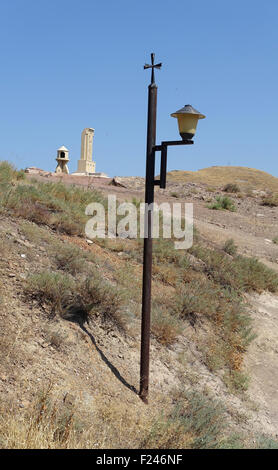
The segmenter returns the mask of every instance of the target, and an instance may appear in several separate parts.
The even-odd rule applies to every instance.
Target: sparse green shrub
[[[46,227],[39,227],[36,223],[29,223],[31,222],[23,220],[20,224],[20,229],[25,237],[31,242],[33,242],[37,244],[47,243],[56,243],[56,239],[54,234]]]
[[[21,181],[25,179],[25,174],[24,170],[17,171],[14,165],[6,161],[1,161],[0,164],[0,185],[4,183],[7,184],[7,183],[11,183],[14,181]]]
[[[175,198],[179,198],[181,196],[176,192],[172,192],[170,195],[170,196]]]
[[[238,255],[233,261],[232,265],[233,269],[234,279],[241,280],[244,291],[252,291],[250,290],[261,292],[267,290],[271,292],[277,292],[278,288],[278,276],[276,272],[266,266],[255,258],[248,258]]]
[[[109,321],[121,329],[125,329],[127,318],[126,312],[120,311],[120,308],[123,304],[124,299],[123,292],[110,284],[102,280],[96,271],[91,271],[89,278],[75,280],[70,276],[66,274],[51,272],[43,272],[39,274],[32,275],[26,280],[25,291],[28,296],[39,301],[41,305],[45,304],[49,306],[51,315],[59,314],[64,318],[83,322],[91,320],[95,315],[100,316],[103,321]]]
[[[101,196],[101,194],[94,190],[90,191],[74,186],[67,186],[60,183],[40,183],[33,179],[33,182],[18,184],[14,186],[5,184],[5,188],[0,189],[0,202],[2,209],[11,210],[14,215],[34,222],[43,225],[47,225],[58,231],[71,235],[83,235],[85,226],[88,218],[85,214],[85,209],[88,204],[92,202],[101,202],[107,209],[107,200]],[[3,166],[3,174],[10,173],[9,167]]]
[[[216,286],[214,283],[206,279],[195,281],[187,283],[180,288],[180,294],[176,298],[176,302],[174,306],[174,310],[178,317],[185,319],[189,319],[191,323],[195,324],[198,314],[209,316],[216,314],[218,309],[221,290],[221,287]]]
[[[276,272],[266,266],[255,258],[250,258],[239,255],[229,260],[224,254],[218,251],[207,248],[204,248],[199,245],[194,245],[189,250],[193,255],[202,260],[205,264],[203,271],[214,279],[217,283],[235,290],[248,292],[253,290],[259,292],[266,290],[273,292],[278,291],[278,276]]]
[[[194,279],[180,287],[179,295],[177,295],[173,303],[172,310],[172,314],[179,318],[187,321],[195,328],[206,318],[214,325],[211,334],[211,341],[207,341],[207,345],[204,350],[204,360],[210,369],[214,370],[225,365],[231,370],[240,368],[242,360],[242,354],[246,349],[252,339],[251,320],[240,297],[236,291],[225,288],[209,279],[201,276],[199,280]],[[218,337],[213,337],[216,332]]]
[[[275,237],[274,237],[272,241],[273,241],[274,244],[278,244],[278,236],[277,236]]]
[[[223,440],[223,430],[225,426],[225,422],[223,408],[220,403],[207,398],[200,393],[187,393],[179,394],[176,399],[177,405],[171,414],[167,416],[162,415],[153,425],[142,446],[144,448],[169,449],[169,448],[200,449],[211,449],[219,448]]]
[[[92,319],[95,315],[99,315],[104,322],[108,321],[116,325],[120,329],[125,330],[127,326],[127,314],[121,310],[125,299],[122,291],[99,278],[100,277],[96,274],[78,283],[74,301],[69,311],[73,312],[79,309],[86,316],[86,320]]]
[[[261,435],[256,438],[255,445],[254,447],[257,449],[278,449],[278,440],[275,440],[271,437],[265,435]]]
[[[162,307],[157,305],[152,310],[152,321],[151,328],[152,334],[156,337],[157,341],[164,345],[169,346],[175,342],[182,331],[182,326],[180,321],[176,318],[171,315],[166,309]]]
[[[237,247],[233,239],[228,239],[225,243],[223,249],[226,253],[232,256],[234,256],[235,255],[237,251]]]
[[[160,238],[153,241],[153,257],[154,263],[158,264],[163,263],[163,264],[168,263],[176,263],[179,265],[185,262],[186,257],[184,254],[183,250],[176,250],[172,240]]]
[[[172,414],[171,418],[180,422],[185,432],[190,431],[193,433],[194,437],[192,444],[192,448],[197,449],[208,449],[217,448],[221,439],[222,432],[224,424],[223,421],[223,407],[217,402],[211,399],[204,397],[199,393],[187,393],[186,397],[187,401],[187,406],[183,405],[177,405],[176,409]]]
[[[16,175],[16,179],[17,181],[21,181],[26,179],[26,176],[24,170],[19,170],[21,171],[17,171]]]
[[[57,313],[61,315],[67,305],[71,302],[72,296],[74,291],[75,283],[73,279],[67,275],[58,273],[45,271],[41,273],[32,275],[27,278],[25,287],[25,291],[27,295],[37,300],[41,304],[47,304],[50,308],[50,312],[53,316]]]
[[[231,370],[223,376],[223,380],[226,385],[228,389],[231,393],[236,392],[245,392],[248,388],[249,383],[250,379],[245,373],[239,370]]]
[[[140,275],[139,277],[134,267],[134,265],[130,264],[128,265],[124,264],[123,267],[117,267],[115,270],[115,267],[110,265],[109,264],[108,269],[113,271],[113,276],[114,280],[123,293],[124,296],[131,311],[136,315],[141,313],[142,287],[142,280]]]
[[[223,189],[223,191],[230,193],[236,193],[240,192],[240,188],[237,184],[233,183],[228,183],[228,185],[227,183]]]
[[[55,257],[55,262],[58,269],[68,272],[73,275],[86,271],[88,268],[86,261],[93,258],[92,254],[89,254],[83,250],[71,244],[66,245],[62,243],[58,243],[60,244],[52,245],[51,250]]]
[[[210,203],[207,207],[214,210],[225,210],[232,211],[232,212],[236,211],[236,208],[232,200],[227,196],[216,196],[215,200],[211,205]]]
[[[7,183],[11,183],[14,178],[16,174],[16,170],[14,166],[8,162],[7,161],[3,161],[1,162],[0,163],[0,184]]]

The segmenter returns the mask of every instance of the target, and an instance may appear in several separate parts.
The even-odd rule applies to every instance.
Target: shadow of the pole
[[[87,334],[90,339],[92,343],[95,347],[102,360],[107,366],[119,381],[127,388],[131,391],[138,395],[138,392],[134,386],[129,384],[122,376],[118,370],[109,360],[98,346],[93,335],[90,333],[82,323],[78,322],[79,325],[82,330],[83,331]]]

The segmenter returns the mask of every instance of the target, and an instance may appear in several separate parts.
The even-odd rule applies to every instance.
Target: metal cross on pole
[[[150,64],[146,64],[144,65],[144,69],[152,68],[151,83],[152,84],[156,83],[155,82],[154,72],[154,68],[160,69],[162,65],[162,63],[154,64],[155,53],[151,53],[151,66]]]

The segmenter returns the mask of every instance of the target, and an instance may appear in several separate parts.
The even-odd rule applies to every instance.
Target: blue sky
[[[169,148],[168,169],[194,170],[214,165],[237,165],[258,168],[278,176],[277,140],[278,12],[278,0],[209,0],[190,1],[182,0],[99,1],[87,0],[0,0],[0,57],[1,75],[0,98],[0,159],[7,159],[20,168],[34,166],[54,171],[57,147],[64,145],[70,150],[70,172],[76,171],[80,153],[81,133],[84,127],[95,127],[94,154],[98,171],[103,171],[111,175],[145,175],[147,89],[151,72],[142,70],[144,63],[149,61],[151,52],[156,52],[156,60],[163,63],[162,69],[156,72],[158,91],[157,141],[179,139],[175,120],[169,114],[189,103],[208,117],[199,123],[194,146]]]

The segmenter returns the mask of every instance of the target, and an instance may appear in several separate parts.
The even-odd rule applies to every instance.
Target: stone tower
[[[82,133],[81,138],[81,154],[80,159],[78,162],[78,167],[77,172],[80,173],[87,174],[91,173],[95,173],[95,163],[92,159],[93,149],[93,145],[94,129],[92,128],[85,128]]]
[[[57,156],[56,160],[57,162],[57,166],[55,170],[55,173],[62,173],[69,174],[69,172],[67,164],[69,161],[69,151],[64,145],[57,150]]]

